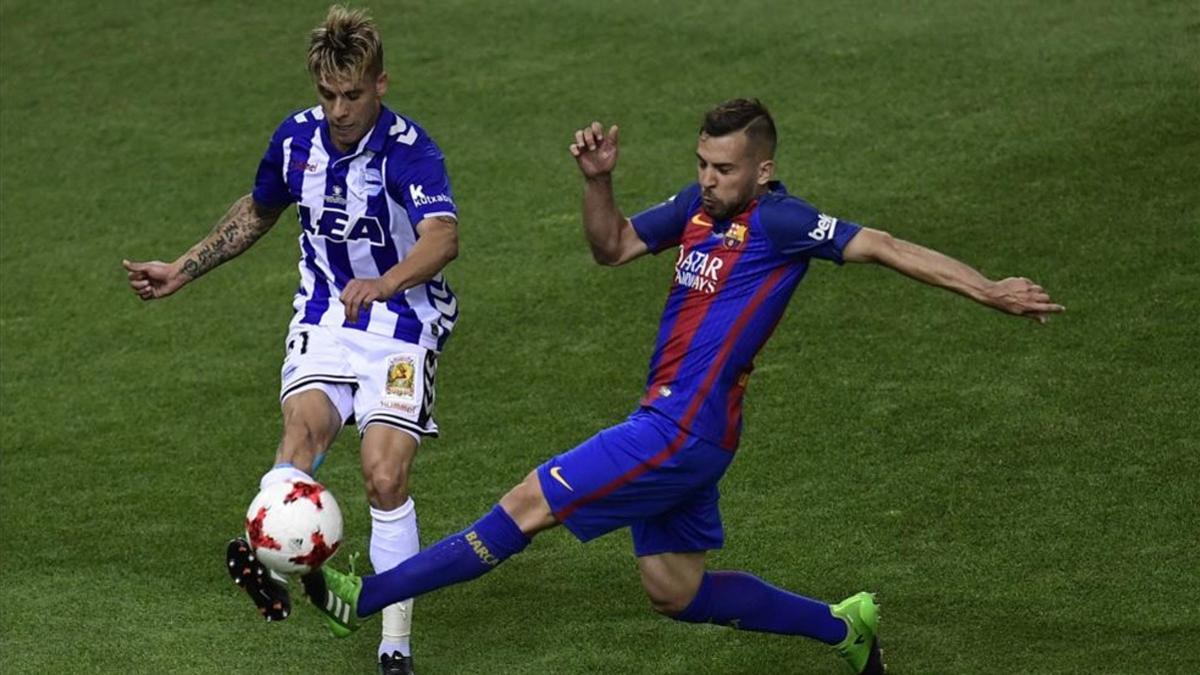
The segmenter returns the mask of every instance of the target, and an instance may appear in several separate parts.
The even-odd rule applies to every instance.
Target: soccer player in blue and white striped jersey
[[[144,301],[167,296],[248,248],[271,228],[290,204],[297,205],[300,285],[295,295],[280,386],[284,428],[273,466],[261,479],[262,488],[279,480],[309,478],[344,424],[355,420],[361,437],[363,470],[372,519],[371,558],[376,571],[388,570],[418,551],[416,516],[407,486],[410,467],[422,437],[438,435],[433,413],[436,360],[458,318],[458,304],[441,271],[457,254],[457,211],[441,151],[421,126],[381,104],[389,84],[379,32],[366,12],[334,6],[311,36],[307,62],[321,105],[288,115],[275,131],[259,166],[252,192],[237,200],[211,233],[173,262],[124,262],[132,288]],[[249,543],[237,538],[229,546],[229,570],[269,620],[285,619],[291,607],[286,591],[251,558]],[[411,672],[410,631],[411,603],[397,603],[386,610],[379,656],[386,671]]]

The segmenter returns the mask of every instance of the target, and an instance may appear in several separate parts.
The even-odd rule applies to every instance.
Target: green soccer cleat
[[[362,587],[362,579],[354,573],[354,558],[351,558],[350,572],[345,574],[338,572],[329,565],[325,565],[305,575],[301,579],[306,595],[315,607],[324,614],[330,631],[335,637],[342,638],[347,637],[361,626],[362,620],[357,614],[357,603]]]
[[[847,637],[835,647],[836,652],[845,659],[852,671],[858,675],[883,675],[886,671],[877,635],[879,618],[879,613],[872,594],[865,592],[860,592],[831,607],[831,613],[845,621],[847,626]]]

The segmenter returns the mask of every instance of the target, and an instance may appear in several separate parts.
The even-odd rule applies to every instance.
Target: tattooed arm
[[[206,238],[197,243],[175,261],[169,264],[160,261],[142,262],[123,261],[132,290],[144,300],[165,297],[226,261],[235,257],[247,249],[273,226],[286,207],[268,208],[256,203],[249,194],[235,202]]]
[[[234,203],[206,238],[195,245],[175,262],[181,272],[191,280],[196,279],[222,263],[237,256],[251,246],[276,223],[283,209],[268,209],[256,203],[249,194]]]

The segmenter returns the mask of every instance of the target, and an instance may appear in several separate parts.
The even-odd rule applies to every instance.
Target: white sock
[[[418,529],[414,501],[410,498],[401,506],[388,512],[371,507],[372,526],[369,550],[371,562],[376,573],[387,571],[417,553],[419,549]],[[378,655],[389,654],[397,651],[406,656],[411,656],[410,638],[411,634],[412,598],[403,602],[390,605],[382,609],[382,636],[378,651]]]
[[[260,490],[264,489],[272,484],[286,480],[292,480],[315,481],[310,475],[296,468],[289,463],[283,463],[276,466],[264,474],[260,480]]]

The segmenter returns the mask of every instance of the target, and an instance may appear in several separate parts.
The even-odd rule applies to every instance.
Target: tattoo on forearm
[[[194,279],[204,274],[224,262],[240,254],[248,248],[273,226],[281,211],[259,211],[252,198],[248,195],[235,202],[209,235],[184,262],[182,268],[183,273]]]

